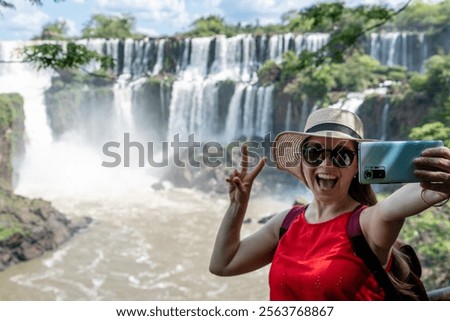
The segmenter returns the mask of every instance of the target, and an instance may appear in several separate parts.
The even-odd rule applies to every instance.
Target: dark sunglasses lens
[[[324,150],[320,144],[306,144],[302,149],[302,156],[305,162],[310,165],[313,166],[317,166],[321,164],[324,159]]]
[[[350,166],[352,163],[355,155],[353,151],[345,149],[340,149],[338,150],[333,150],[331,154],[332,160],[334,165],[342,168]]]

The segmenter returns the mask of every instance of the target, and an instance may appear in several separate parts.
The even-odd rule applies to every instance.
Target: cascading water
[[[384,33],[371,33],[368,45],[368,53],[382,64],[390,66],[403,66],[409,70],[423,72],[424,61],[429,58],[428,43],[424,33],[392,32],[388,32]],[[420,50],[415,50],[415,48],[420,48]]]
[[[207,272],[209,256],[217,227],[227,206],[227,198],[186,189],[168,188],[157,190],[150,188],[159,172],[150,166],[124,166],[126,146],[134,159],[144,157],[149,149],[145,142],[154,143],[149,136],[141,136],[136,128],[134,93],[142,84],[141,76],[156,74],[164,68],[166,39],[146,39],[138,41],[124,41],[96,39],[79,41],[98,51],[116,58],[116,73],[118,79],[107,125],[98,127],[105,120],[94,113],[81,121],[78,126],[54,140],[46,118],[44,92],[51,84],[51,72],[37,72],[24,63],[0,64],[0,92],[19,92],[25,99],[26,133],[28,138],[25,158],[19,171],[20,177],[16,192],[27,196],[45,198],[70,217],[91,215],[95,223],[63,247],[38,259],[8,269],[0,274],[0,280],[3,290],[0,299],[23,300],[204,300],[223,299],[228,300],[267,299],[266,270],[231,279],[217,279]],[[262,36],[258,38],[251,35],[180,40],[180,56],[176,60],[177,77],[170,96],[166,96],[162,82],[158,94],[161,104],[154,106],[167,121],[169,142],[175,134],[196,134],[196,139],[215,139],[229,141],[241,136],[262,136],[272,130],[274,117],[273,86],[261,87],[257,85],[256,71],[268,58],[278,61],[288,49],[299,53],[305,49],[316,50],[326,43],[328,36],[323,34],[300,35],[287,34],[279,36]],[[290,206],[291,202],[259,199],[252,202],[247,217],[257,219]],[[122,161],[114,169],[101,166],[105,158],[101,143],[116,142],[120,147],[113,149]],[[234,82],[226,110],[218,110],[220,82]],[[21,59],[12,56],[13,48],[25,43],[0,42],[0,60],[8,61]],[[286,116],[282,121],[288,129],[300,129],[291,121],[296,107],[288,103]],[[242,233],[246,235],[258,227],[257,223],[244,225]],[[381,38],[372,38],[374,55],[378,53]],[[306,103],[301,111],[303,120],[307,112]],[[94,64],[88,68],[94,70],[98,66]],[[91,105],[96,108],[95,96]]]
[[[208,272],[207,267],[216,228],[227,206],[226,197],[205,194],[186,189],[168,188],[154,191],[151,187],[155,170],[149,167],[128,168],[122,163],[116,168],[106,168],[101,165],[105,158],[98,143],[99,137],[108,137],[125,148],[124,134],[129,133],[129,149],[136,153],[140,152],[137,142],[145,146],[144,140],[136,139],[132,111],[133,83],[124,82],[129,77],[122,77],[114,89],[114,106],[110,106],[111,117],[108,132],[97,132],[91,128],[105,121],[93,113],[74,129],[53,140],[47,120],[43,93],[51,84],[51,72],[37,72],[24,63],[2,63],[0,67],[0,92],[19,92],[24,98],[27,141],[25,158],[19,171],[20,178],[16,192],[29,197],[41,197],[49,201],[70,218],[89,215],[95,221],[85,232],[77,235],[64,246],[37,259],[9,268],[0,274],[2,286],[0,300],[150,300],[265,299],[265,275],[267,271],[262,270],[241,280],[217,279]],[[262,199],[249,210],[248,217],[258,219],[285,206],[279,201]],[[208,109],[199,107],[190,119],[190,127],[201,131],[200,122],[204,119],[216,120],[214,115],[208,115]],[[24,43],[1,42],[0,61],[12,61],[13,48]],[[200,91],[214,90],[214,83],[204,80]],[[248,233],[259,226],[255,223],[243,227],[243,233]],[[206,106],[213,106],[216,102],[212,99]],[[122,161],[125,156],[117,149]],[[247,284],[245,291],[241,289],[242,284]],[[133,70],[124,66],[123,71]]]
[[[381,127],[380,140],[386,140],[387,134],[388,125],[387,127],[388,120],[388,117],[390,105],[388,100],[386,98],[386,101],[383,107],[382,114],[381,123]]]

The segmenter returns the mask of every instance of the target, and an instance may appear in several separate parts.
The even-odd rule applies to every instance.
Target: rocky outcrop
[[[31,199],[13,194],[15,175],[13,165],[23,152],[24,146],[24,123],[23,100],[18,94],[9,94],[0,96],[0,271],[14,264],[38,257],[46,251],[53,250],[66,241],[78,231],[83,228],[87,227],[92,219],[86,217],[82,217],[72,221],[52,206],[50,202],[39,199]]]
[[[234,146],[226,145],[219,148],[213,148],[209,149],[205,148],[193,148],[186,150],[170,159],[160,182],[154,184],[152,188],[156,190],[164,188],[164,182],[168,182],[175,186],[185,188],[191,188],[209,193],[209,192],[221,194],[228,193],[228,184],[226,180],[233,170],[241,168],[241,152],[239,147],[245,143],[253,145],[249,145],[249,154],[250,160],[249,171],[263,157],[267,157],[266,165],[255,180],[252,187],[252,195],[273,195],[279,193],[282,195],[285,191],[286,185],[293,188],[298,187],[302,184],[291,175],[276,169],[270,154],[270,146],[264,146],[263,138],[254,137],[247,139],[242,139],[234,142]]]
[[[14,195],[11,191],[0,189],[0,271],[11,265],[38,257],[46,251],[53,250],[71,238],[77,231],[88,226],[92,219],[85,217],[81,217],[76,220],[70,220],[51,205],[51,203],[40,199],[31,199],[16,195]]]

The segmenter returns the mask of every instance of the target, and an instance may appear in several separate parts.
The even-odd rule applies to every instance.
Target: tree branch
[[[382,21],[374,25],[363,30],[362,34],[363,34],[369,31],[380,27],[384,24],[389,20],[397,15],[406,9],[411,2],[413,0],[408,0],[403,7],[389,15]]]

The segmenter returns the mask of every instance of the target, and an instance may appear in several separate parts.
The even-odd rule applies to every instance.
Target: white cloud
[[[293,9],[298,10],[308,6],[317,1],[311,0],[287,0],[283,1],[279,0],[243,0],[239,1],[234,1],[232,6],[227,2],[223,1],[221,7],[225,14],[226,19],[225,20],[230,23],[235,23],[239,22],[244,23],[253,23],[257,20],[262,24],[275,23],[279,23],[282,15],[287,12]]]
[[[158,31],[156,29],[152,28],[137,28],[137,32],[148,36],[151,37],[156,37],[160,35]]]
[[[106,10],[114,14],[118,14],[129,13],[133,15],[137,18],[150,19],[153,21],[164,21],[168,19],[180,19],[182,20],[187,16],[185,2],[184,0],[166,0],[162,1],[142,0],[131,0],[127,1],[121,0],[97,0],[98,11],[103,12]]]
[[[97,7],[96,11],[106,14],[130,14],[135,17],[137,22],[136,29],[138,31],[152,36],[165,35],[170,35],[181,29],[190,23],[191,19],[184,0],[161,0],[157,1],[153,0],[132,0],[128,1],[120,0],[96,0]],[[190,5],[197,1],[190,1]]]
[[[17,12],[4,21],[4,25],[10,30],[17,35],[22,39],[28,39],[39,34],[42,29],[42,26],[50,21],[51,17],[45,13],[41,11],[37,10],[30,10],[23,12]]]
[[[126,10],[134,11],[135,10],[146,10],[163,11],[167,10],[176,11],[185,10],[185,0],[166,0],[162,1],[148,0],[131,0],[127,1],[123,0],[97,0],[96,2],[100,8],[109,9],[119,9],[123,11]]]
[[[77,25],[75,21],[63,17],[59,17],[58,20],[61,21],[65,21],[67,26],[67,35],[70,36],[76,36],[78,32],[76,25]],[[77,0],[79,1],[81,0]]]

